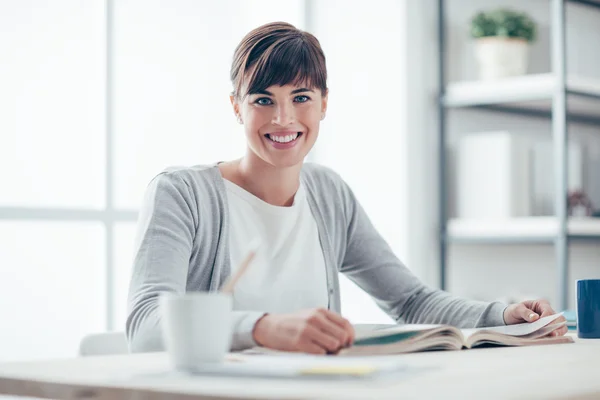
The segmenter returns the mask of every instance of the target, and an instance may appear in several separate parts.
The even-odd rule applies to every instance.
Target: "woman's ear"
[[[322,121],[325,117],[327,109],[328,100],[328,96],[329,90],[327,89],[322,97],[321,110],[321,119]]]
[[[230,101],[232,105],[234,113],[238,122],[238,123],[243,124],[243,121],[241,117],[239,101],[238,103],[236,96],[232,95],[230,95]]]

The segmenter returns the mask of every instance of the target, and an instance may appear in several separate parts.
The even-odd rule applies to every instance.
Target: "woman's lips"
[[[288,149],[294,147],[298,143],[300,139],[303,135],[303,132],[287,131],[283,131],[279,132],[269,133],[264,135],[266,139],[274,148],[279,149]]]

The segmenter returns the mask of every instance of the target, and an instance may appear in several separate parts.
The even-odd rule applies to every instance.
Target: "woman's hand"
[[[534,322],[540,318],[555,314],[557,313],[553,310],[548,301],[544,300],[528,300],[520,303],[509,305],[504,312],[504,320],[507,325],[529,322]],[[561,336],[567,333],[568,329],[565,325],[551,333],[552,336]],[[555,322],[561,322],[566,321],[564,316],[560,316]]]
[[[336,353],[342,348],[351,345],[354,340],[354,330],[349,321],[334,312],[324,309],[312,309],[288,314],[268,314],[259,319],[254,328],[253,333],[254,340],[261,346],[279,350],[317,354]]]

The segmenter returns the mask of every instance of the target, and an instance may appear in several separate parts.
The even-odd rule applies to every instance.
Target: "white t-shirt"
[[[324,259],[316,223],[309,206],[304,188],[301,183],[291,207],[280,207],[269,204],[231,182],[225,179],[230,215],[230,233],[229,238],[231,262],[233,273],[247,253],[249,244],[258,237],[263,245],[246,272],[235,287],[233,295],[233,310],[260,311],[275,313],[292,312],[307,308],[328,307],[327,279]]]

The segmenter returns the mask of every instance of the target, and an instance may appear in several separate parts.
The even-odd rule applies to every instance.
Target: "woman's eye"
[[[267,98],[259,98],[254,102],[260,105],[268,105],[272,104],[272,103],[271,99]]]
[[[295,97],[295,101],[299,102],[300,103],[306,102],[311,99],[307,96],[303,95],[300,95]]]

